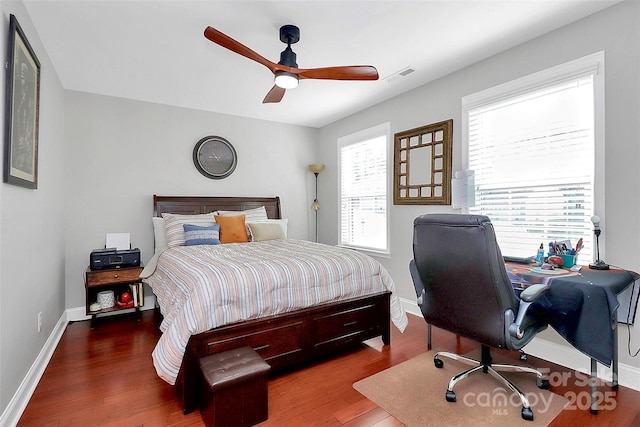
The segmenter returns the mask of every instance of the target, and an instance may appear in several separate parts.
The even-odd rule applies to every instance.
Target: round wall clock
[[[230,175],[234,170],[237,164],[237,154],[233,146],[224,138],[217,136],[207,136],[198,141],[195,146],[193,152],[193,158],[194,164],[199,172],[206,177],[213,179],[222,179]]]

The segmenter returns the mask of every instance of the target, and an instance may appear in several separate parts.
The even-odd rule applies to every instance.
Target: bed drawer
[[[304,356],[303,327],[303,321],[291,323],[272,327],[257,331],[248,331],[244,334],[227,337],[220,337],[214,341],[206,342],[206,354],[212,354],[234,349],[243,346],[248,346],[252,348],[266,361],[274,368],[284,365],[288,363],[293,363]]]
[[[331,313],[314,318],[313,326],[314,330],[314,346],[316,351],[324,349],[329,350],[337,346],[341,346],[350,341],[359,342],[372,336],[372,332],[378,331],[378,317],[379,308],[372,304],[359,307],[355,307],[335,313]]]

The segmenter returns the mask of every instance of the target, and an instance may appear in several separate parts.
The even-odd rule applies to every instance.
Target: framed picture
[[[451,205],[452,138],[453,120],[444,121],[397,133],[394,136],[394,205]]]
[[[4,165],[4,182],[29,188],[36,189],[38,178],[38,132],[39,110],[40,74],[40,64],[33,50],[25,36],[15,16],[10,14],[10,26],[6,88],[6,103]]]

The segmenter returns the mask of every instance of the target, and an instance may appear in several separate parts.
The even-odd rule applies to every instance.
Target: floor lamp
[[[309,164],[308,168],[315,176],[315,198],[310,208],[315,211],[315,241],[318,242],[318,211],[320,207],[318,200],[318,175],[324,170],[325,166],[324,164]]]

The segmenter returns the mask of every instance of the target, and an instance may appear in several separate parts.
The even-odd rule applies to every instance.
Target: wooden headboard
[[[268,217],[272,219],[281,219],[281,213],[280,200],[278,196],[272,197],[214,197],[192,196],[163,196],[153,195],[154,216],[160,217],[163,213],[186,214],[191,215],[200,214],[204,214],[219,210],[235,211],[244,210],[265,206]]]

